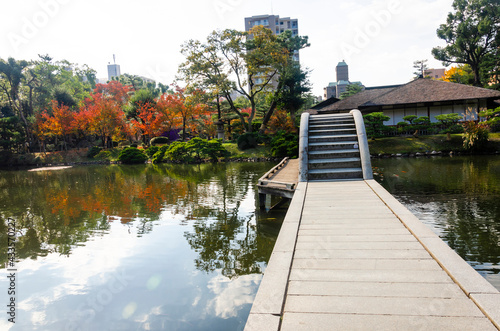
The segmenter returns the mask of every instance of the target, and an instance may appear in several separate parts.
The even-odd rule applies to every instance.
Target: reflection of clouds
[[[117,270],[122,264],[122,259],[133,255],[137,240],[131,240],[126,227],[117,223],[110,225],[114,228],[106,236],[93,238],[85,243],[85,247],[76,247],[68,258],[62,258],[57,254],[52,254],[34,261],[25,260],[18,265],[22,273],[24,281],[29,282],[31,277],[43,278],[52,280],[44,289],[35,293],[27,293],[27,299],[22,293],[18,306],[27,320],[36,326],[44,326],[72,317],[63,315],[64,311],[57,308],[48,309],[54,302],[62,300],[70,296],[85,295],[92,295],[89,291],[106,285],[113,279],[118,291],[122,275]],[[122,245],[124,236],[128,237],[126,246]],[[78,307],[63,307],[75,311]],[[77,304],[84,304],[83,300]]]
[[[239,308],[247,304],[252,304],[258,287],[262,278],[262,274],[254,274],[241,276],[231,280],[219,274],[211,279],[208,283],[207,287],[215,294],[215,297],[207,303],[207,310],[214,310],[216,316],[225,319],[237,316]]]

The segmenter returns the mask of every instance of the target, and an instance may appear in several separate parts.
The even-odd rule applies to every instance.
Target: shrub
[[[94,158],[105,160],[111,160],[112,156],[112,155],[111,151],[107,151],[101,150]]]
[[[93,146],[88,150],[87,155],[88,158],[93,158],[100,153],[102,149],[101,147]]]
[[[489,128],[487,123],[483,122],[477,123],[474,121],[466,121],[462,124],[464,131],[463,136],[463,145],[466,150],[477,150],[482,148],[487,143],[489,134]]]
[[[169,138],[161,136],[159,137],[155,137],[150,140],[150,144],[151,146],[163,144],[168,144],[170,142]]]
[[[144,163],[148,158],[144,153],[135,147],[130,147],[122,150],[119,155],[118,160],[126,164],[137,164]]]
[[[169,146],[165,145],[159,148],[157,152],[153,155],[151,159],[154,164],[163,162],[166,150],[169,148],[167,147]]]
[[[366,129],[367,135],[373,138],[374,137],[378,137],[383,136],[383,132],[386,127],[383,123],[386,121],[390,120],[390,117],[383,114],[383,112],[374,112],[363,116],[365,125],[366,125]]]
[[[252,130],[253,132],[257,132],[259,131],[262,124],[262,121],[260,120],[254,120],[251,125],[252,125]]]
[[[202,150],[201,154],[203,158],[207,158],[211,160],[212,161],[216,161],[220,157],[226,157],[230,155],[230,153],[223,147],[221,139],[214,139],[209,141],[208,142],[207,140],[205,145]]]
[[[462,125],[458,124],[454,124],[438,132],[441,134],[451,133],[450,134],[462,133],[464,132],[464,128]]]
[[[169,145],[167,150],[165,152],[165,158],[166,158],[172,161],[176,161],[185,162],[187,163],[192,161],[191,156],[188,152],[185,142],[177,141]]]
[[[148,157],[150,159],[158,152],[160,148],[156,146],[152,146],[148,148],[144,151],[145,153]]]
[[[220,157],[224,157],[229,156],[230,153],[222,146],[222,142],[220,139],[208,140],[196,137],[187,142],[173,142],[168,148],[165,153],[166,158],[172,161],[187,163],[209,159],[212,161],[216,161]]]
[[[259,143],[259,137],[258,133],[252,132],[248,133],[245,133],[239,136],[237,140],[237,145],[240,150],[244,150],[257,147]]]
[[[408,122],[411,125],[415,124],[412,122],[417,119],[417,116],[415,115],[408,115],[403,117],[403,120]]]
[[[442,124],[446,126],[450,126],[458,122],[461,118],[462,120],[462,116],[457,113],[451,113],[449,114],[444,114],[435,116],[436,120],[437,120]]]
[[[417,118],[413,121],[415,125],[426,126],[430,125],[430,118],[427,116],[422,116]]]
[[[299,148],[298,135],[284,132],[285,131],[280,131],[272,138],[271,143],[271,155],[274,157],[287,157],[294,158],[298,157]]]

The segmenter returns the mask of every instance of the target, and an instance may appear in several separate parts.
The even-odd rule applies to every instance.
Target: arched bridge
[[[500,293],[435,234],[373,179],[366,136],[361,114],[355,110],[348,114],[312,116],[306,113],[301,119],[300,152],[295,182],[286,188],[293,197],[250,313],[245,330],[442,330],[500,330]],[[262,178],[259,187],[271,187],[274,176],[282,170],[275,169]]]

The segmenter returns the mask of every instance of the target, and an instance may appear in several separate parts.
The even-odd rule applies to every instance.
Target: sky
[[[276,0],[188,0],[178,1],[162,0],[122,1],[100,0],[4,0],[0,14],[0,58],[6,60],[9,56],[19,60],[36,60],[39,54],[48,54],[55,60],[64,60],[81,65],[85,64],[96,70],[98,78],[107,78],[107,63],[113,63],[113,53],[123,73],[145,76],[168,85],[173,82],[179,65],[184,59],[180,51],[182,44],[191,39],[203,41],[213,30],[230,28],[244,31],[244,17],[271,14],[298,19],[300,35],[309,37],[310,46],[300,52],[301,64],[311,71],[309,78],[314,96],[323,95],[323,88],[336,79],[335,66],[344,59],[349,66],[349,77],[351,81],[361,81],[366,87],[407,83],[413,78],[413,61],[427,59],[429,68],[443,68],[442,63],[434,59],[431,53],[433,47],[446,45],[436,34],[436,29],[446,21],[447,14],[452,10],[452,0]]]

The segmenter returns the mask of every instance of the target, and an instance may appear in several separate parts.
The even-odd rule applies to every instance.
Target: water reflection
[[[164,165],[134,166],[90,166],[50,172],[0,171],[0,215],[4,220],[8,217],[15,219],[19,230],[18,253],[20,274],[19,321],[14,329],[88,330],[93,329],[120,330],[190,330],[205,329],[234,330],[243,328],[264,269],[273,248],[284,212],[273,215],[256,213],[255,182],[273,165],[268,163],[254,164],[234,164],[183,166]],[[6,222],[0,222],[2,242],[6,242]],[[3,267],[7,261],[6,250],[2,250],[0,256]],[[9,327],[1,320],[0,328]]]
[[[373,160],[377,179],[387,190],[393,194],[425,223],[429,226],[459,254],[500,290],[500,156],[483,156],[463,157],[448,157],[401,159],[383,159]]]

